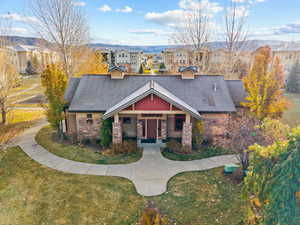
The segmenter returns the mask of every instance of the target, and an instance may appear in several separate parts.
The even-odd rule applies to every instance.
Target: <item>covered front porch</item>
[[[121,111],[113,116],[114,120],[113,125],[113,143],[121,143],[123,139],[132,138],[137,138],[138,145],[154,143],[158,145],[163,146],[163,144],[166,140],[171,138],[180,139],[182,142],[183,146],[192,147],[192,119],[190,115],[182,111],[139,111],[141,112],[133,111]]]

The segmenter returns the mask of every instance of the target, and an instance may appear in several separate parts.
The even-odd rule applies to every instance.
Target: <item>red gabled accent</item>
[[[170,103],[153,94],[152,94],[135,103],[135,110],[139,110],[158,111],[166,111],[170,110]]]

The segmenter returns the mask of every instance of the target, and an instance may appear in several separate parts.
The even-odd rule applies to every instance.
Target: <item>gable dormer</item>
[[[198,72],[198,68],[195,66],[184,67],[182,66],[183,67],[179,67],[179,72],[181,76],[182,79],[194,79],[195,75]]]
[[[123,66],[113,66],[109,69],[108,73],[109,72],[111,76],[111,79],[123,79],[126,71],[126,68]]]

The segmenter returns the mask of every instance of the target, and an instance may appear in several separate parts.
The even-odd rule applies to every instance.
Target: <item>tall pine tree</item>
[[[297,61],[292,68],[288,77],[286,86],[286,90],[291,93],[300,93],[300,65],[299,61]]]

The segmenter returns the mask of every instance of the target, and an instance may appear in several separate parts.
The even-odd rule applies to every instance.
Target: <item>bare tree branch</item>
[[[89,31],[86,18],[83,12],[77,7],[73,4],[71,0],[33,0],[33,5],[32,7],[34,16],[40,21],[32,26],[36,30],[40,37],[48,41],[53,44],[56,51],[60,54],[64,69],[68,77],[73,76],[76,62],[75,56],[78,57],[78,51],[81,51],[81,48],[89,42]]]
[[[239,63],[242,55],[246,48],[248,33],[246,29],[247,22],[248,18],[248,14],[247,7],[243,5],[239,5],[236,1],[229,0],[229,5],[225,8],[224,13],[224,20],[225,24],[224,28],[225,50],[229,56],[224,59],[225,74],[229,76],[239,70]]]
[[[172,35],[172,39],[176,44],[184,47],[191,48],[196,51],[202,50],[203,46],[208,42],[211,37],[211,30],[210,23],[211,17],[208,2],[206,1],[198,0],[196,8],[192,9],[188,9],[183,11],[183,22],[178,24],[174,28],[174,32]]]

